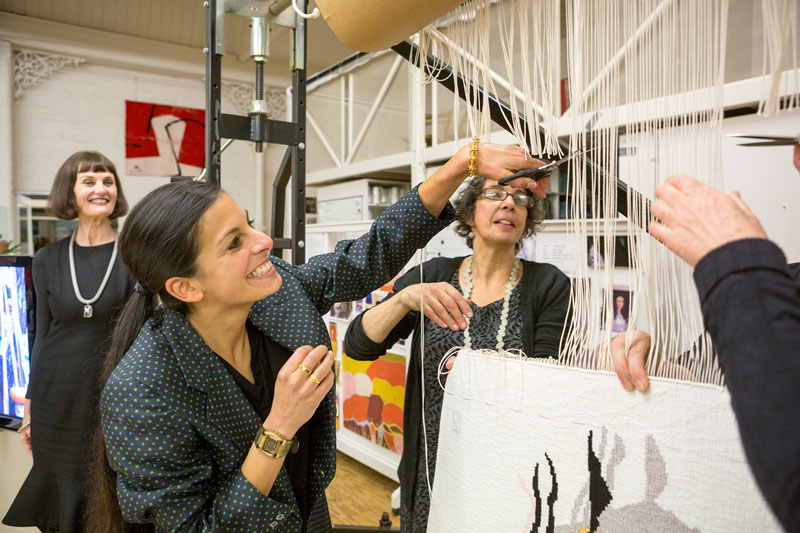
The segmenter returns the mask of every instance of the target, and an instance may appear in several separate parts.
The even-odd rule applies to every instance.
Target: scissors
[[[784,136],[771,136],[751,135],[740,133],[736,133],[734,134],[729,134],[728,137],[733,137],[753,139],[761,139],[761,141],[755,142],[740,143],[738,146],[778,146],[800,144],[800,137]]]
[[[537,181],[549,175],[551,171],[575,157],[583,155],[594,150],[594,148],[586,150],[581,150],[570,153],[559,159],[548,163],[541,167],[529,169],[517,172],[501,179],[498,183],[499,185],[503,185],[517,178],[526,177]]]

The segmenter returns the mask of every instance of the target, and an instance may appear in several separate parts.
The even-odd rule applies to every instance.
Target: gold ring
[[[321,383],[319,379],[312,373],[311,373],[308,378],[311,381],[317,385],[318,385]]]
[[[308,375],[312,375],[312,370],[301,363],[298,366],[299,369],[303,372]]]

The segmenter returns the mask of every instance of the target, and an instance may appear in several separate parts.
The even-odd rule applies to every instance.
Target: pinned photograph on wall
[[[622,332],[627,331],[629,324],[630,309],[633,293],[629,287],[619,286],[614,286],[611,297],[613,313],[611,319],[611,325],[612,332]]]
[[[365,309],[365,301],[366,300],[362,299],[360,300],[356,300],[353,302],[354,306],[354,313],[357,315],[362,313]]]
[[[30,375],[30,356],[34,334],[34,294],[32,280],[31,256],[10,256],[0,255],[0,360],[3,370],[0,380],[0,425],[8,427],[19,427],[19,421],[23,416],[28,382]]]
[[[340,302],[334,303],[332,308],[330,312],[332,317],[337,319],[348,320],[353,316],[353,312],[354,306],[352,301],[348,301],[344,302]]]
[[[587,236],[588,262],[588,266],[604,267],[605,263],[604,250],[605,252],[604,237],[599,237]]]
[[[621,285],[614,285],[610,295],[611,313],[607,312],[608,301],[606,298],[606,288],[600,288],[600,319],[601,329],[606,330],[609,328],[609,319],[611,330],[616,333],[627,331],[629,326],[630,313],[630,309],[634,293],[629,286]]]
[[[601,237],[587,236],[588,266],[593,266],[602,267],[606,265],[606,258],[605,237]],[[617,235],[614,239],[614,267],[630,267],[629,237],[625,235]]]

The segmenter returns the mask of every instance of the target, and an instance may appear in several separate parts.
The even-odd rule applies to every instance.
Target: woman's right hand
[[[440,168],[421,184],[417,190],[421,202],[434,217],[438,217],[451,197],[468,175],[470,145],[464,145]],[[489,143],[479,143],[476,162],[478,174],[490,179],[498,180],[518,171],[541,167],[545,164],[537,159],[527,156],[526,151],[518,146],[506,146]],[[508,184],[516,188],[527,189],[541,198],[545,198],[549,177],[538,181],[528,178],[517,178]]]
[[[524,149],[518,146],[510,146],[487,143],[478,143],[477,170],[480,175],[490,179],[499,180],[518,171],[541,167],[546,163],[538,159],[530,157]],[[545,197],[549,182],[549,176],[537,181],[529,178],[518,178],[511,181],[508,185],[516,188],[527,189],[541,198]]]
[[[297,349],[280,370],[275,385],[272,407],[263,427],[274,429],[291,438],[301,426],[311,418],[322,400],[333,385],[334,379],[333,366],[333,354],[324,344],[314,348],[305,345]],[[301,370],[301,364],[312,373],[310,375]],[[319,381],[318,385],[313,381],[311,375]]]
[[[467,318],[472,318],[472,313],[469,300],[453,286],[446,282],[422,283],[424,290],[422,291],[424,299],[423,304],[425,316],[439,326],[443,328],[449,328],[454,331],[466,329],[468,325]],[[401,290],[396,297],[400,297],[409,311],[420,311],[421,290],[419,284],[413,284]]]
[[[30,418],[31,400],[26,398],[24,406],[24,413],[22,421],[22,429],[20,432],[20,438],[25,451],[32,456],[32,449],[30,431]]]

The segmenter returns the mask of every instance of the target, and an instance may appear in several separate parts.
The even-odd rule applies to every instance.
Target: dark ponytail
[[[162,186],[149,193],[132,209],[119,236],[119,255],[134,279],[138,280],[136,289],[128,298],[116,321],[109,351],[103,363],[100,375],[100,387],[104,387],[110,376],[134,341],[145,322],[158,311],[157,299],[167,308],[185,312],[185,303],[175,298],[166,291],[165,282],[172,277],[190,277],[196,273],[196,259],[199,249],[198,235],[201,218],[218,196],[220,189],[204,183],[180,182]],[[154,531],[152,525],[127,524],[123,519],[117,497],[116,474],[108,463],[101,426],[99,423],[93,439],[93,467],[87,511],[87,530],[114,533],[133,533]]]

